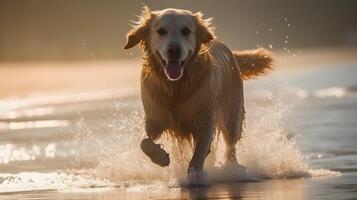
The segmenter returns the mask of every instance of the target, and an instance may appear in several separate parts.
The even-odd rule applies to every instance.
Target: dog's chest
[[[191,97],[191,98],[176,100],[178,101],[170,101],[171,105],[167,107],[168,112],[168,116],[171,120],[170,121],[170,128],[175,129],[180,132],[185,133],[194,132],[198,127],[200,119],[207,117],[207,110],[211,110],[208,105],[206,100],[205,102],[202,98],[197,98]]]

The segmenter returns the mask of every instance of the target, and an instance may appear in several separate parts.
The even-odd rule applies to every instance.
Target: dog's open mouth
[[[168,61],[165,66],[165,74],[169,80],[174,81],[175,81],[181,78],[183,74],[183,62],[177,61]]]
[[[180,79],[183,75],[185,60],[184,61],[176,60],[170,60],[166,62],[161,56],[158,52],[157,53],[161,60],[163,67],[164,65],[164,70],[165,74],[170,81],[175,81]]]

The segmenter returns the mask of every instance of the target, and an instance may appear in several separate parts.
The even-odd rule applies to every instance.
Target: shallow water
[[[357,199],[357,63],[342,63],[337,66],[321,66],[293,72],[277,71],[272,76],[259,80],[249,81],[245,84],[246,106],[248,119],[245,133],[237,148],[239,162],[246,167],[247,171],[222,166],[223,141],[218,137],[213,145],[215,151],[208,160],[206,166],[211,186],[206,188],[181,188],[180,184],[184,178],[185,170],[191,151],[190,147],[180,148],[167,137],[160,141],[171,154],[173,161],[169,168],[161,168],[151,163],[139,150],[138,145],[143,134],[143,115],[139,95],[120,96],[115,93],[82,94],[52,97],[43,97],[0,101],[0,199],[140,199],[191,199],[208,198],[231,199],[235,198],[258,199]]]

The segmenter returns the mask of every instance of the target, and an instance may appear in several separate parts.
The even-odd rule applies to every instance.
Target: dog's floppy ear
[[[209,43],[211,40],[215,39],[214,28],[212,25],[212,18],[205,19],[203,18],[203,14],[200,12],[198,12],[194,14],[195,20],[196,18],[197,30],[197,37],[198,43],[202,44]]]
[[[145,40],[146,35],[148,34],[150,26],[150,22],[154,15],[152,11],[146,6],[144,6],[141,14],[139,17],[139,21],[133,23],[135,23],[135,24],[131,30],[127,33],[127,42],[125,46],[122,48],[126,49],[129,49],[135,46],[141,42]]]

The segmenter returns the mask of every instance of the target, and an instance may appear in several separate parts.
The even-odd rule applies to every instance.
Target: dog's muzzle
[[[167,54],[168,60],[166,64],[165,62],[165,74],[169,80],[174,81],[175,81],[181,78],[183,74],[183,62],[180,61],[181,56],[182,52],[181,47],[178,43],[174,42],[172,43],[171,43],[168,50],[167,49]]]

